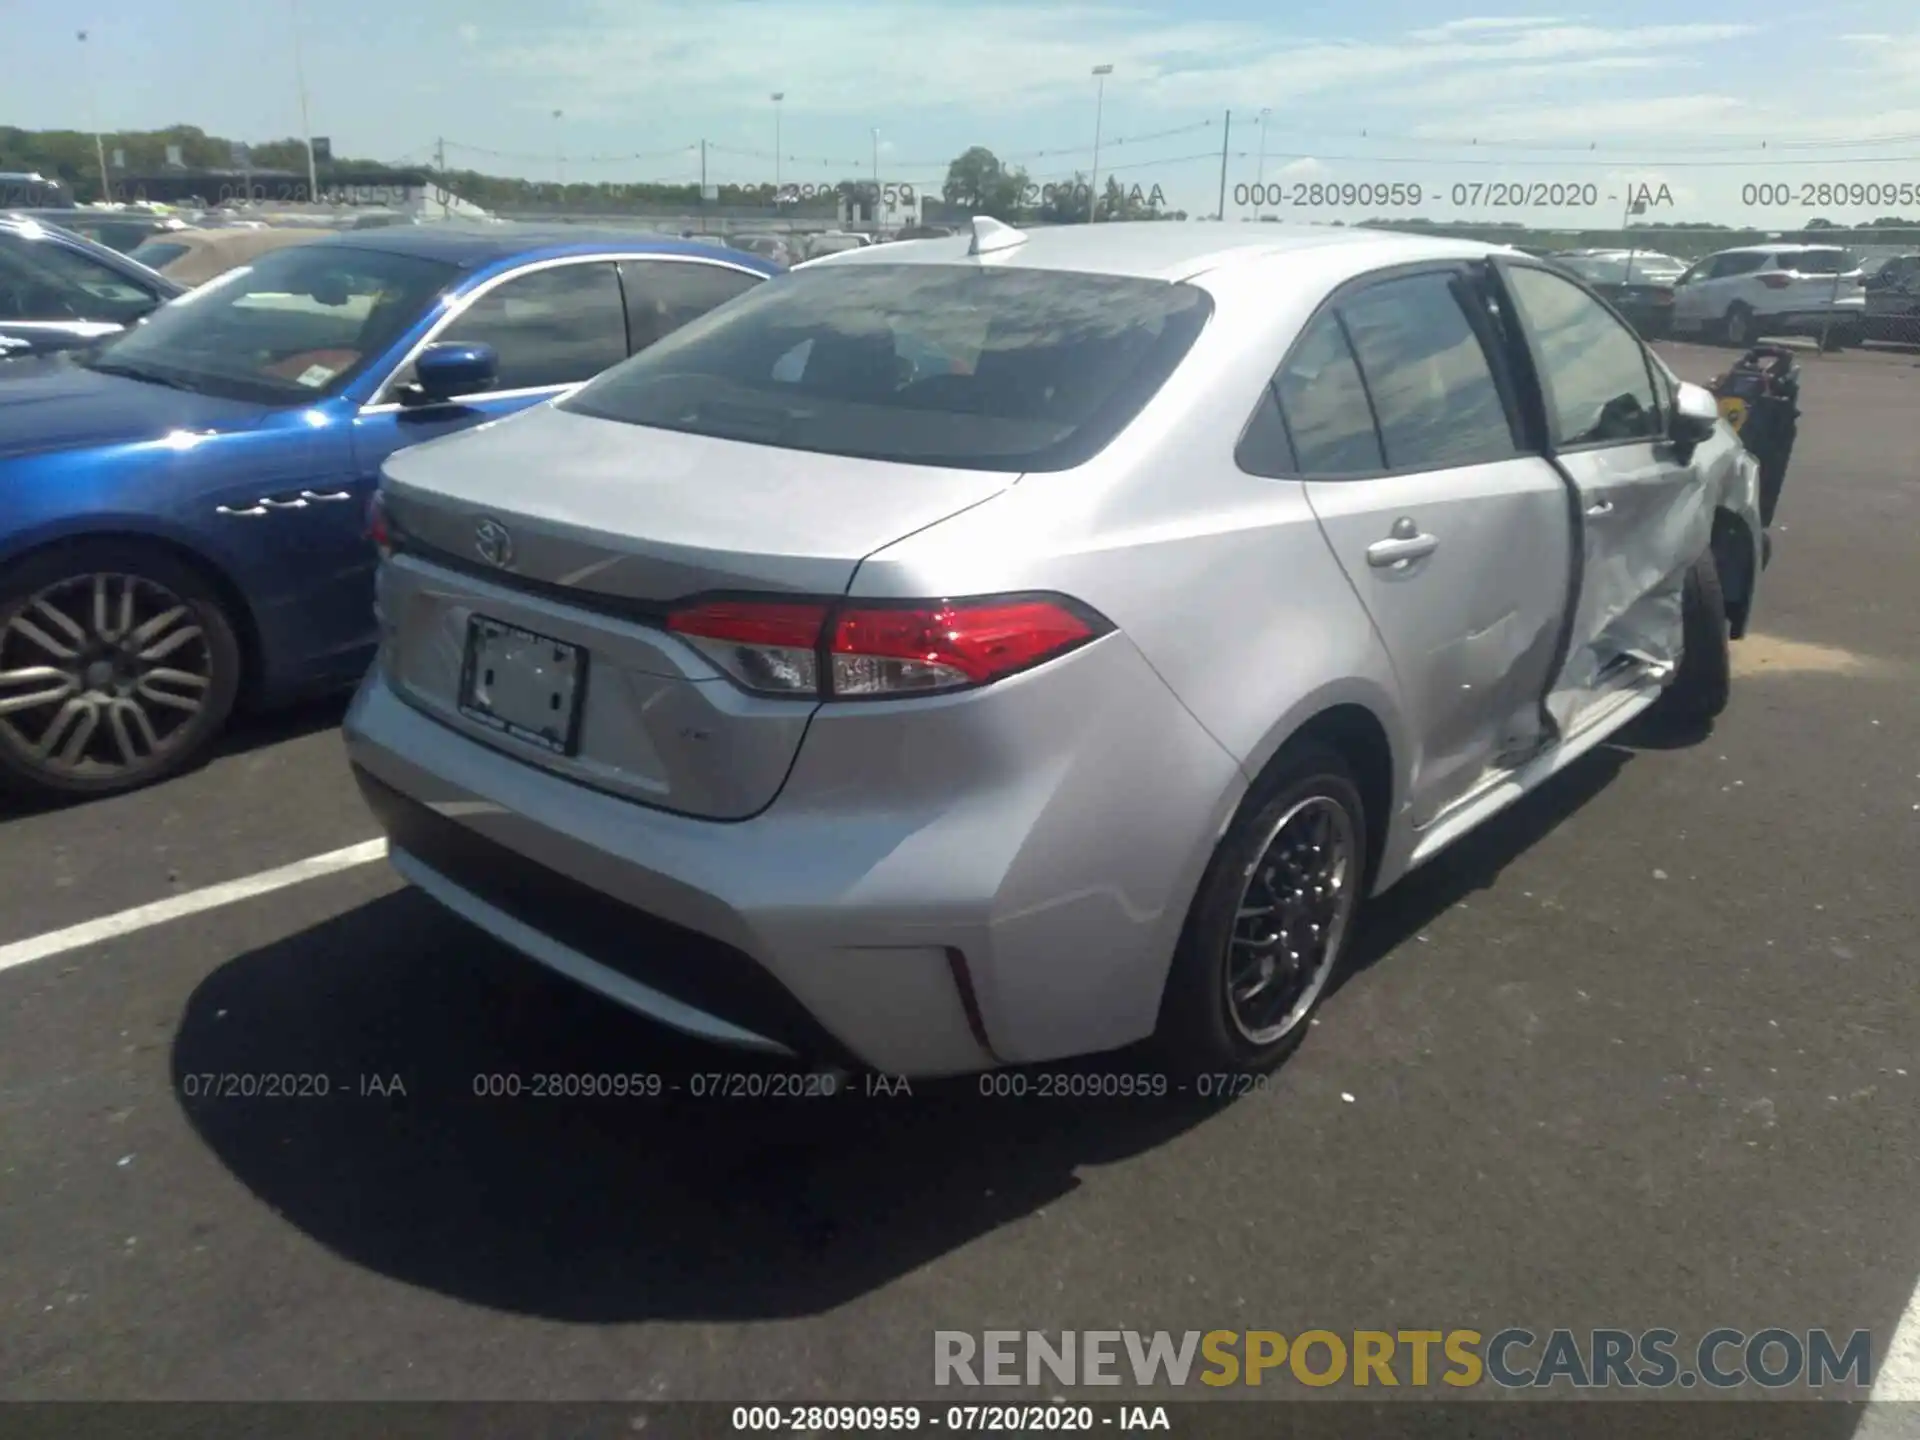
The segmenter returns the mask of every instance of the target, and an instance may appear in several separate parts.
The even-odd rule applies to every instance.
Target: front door
[[[1542,457],[1526,452],[1510,394],[1485,345],[1475,278],[1452,267],[1380,280],[1340,296],[1313,321],[1275,382],[1310,502],[1325,535],[1388,650],[1417,742],[1410,799],[1414,824],[1427,825],[1495,772],[1535,754],[1546,738],[1539,704],[1551,675],[1571,585],[1571,534],[1566,483]]]
[[[1636,336],[1587,292],[1550,270],[1501,261],[1497,268],[1539,376],[1552,454],[1579,491],[1581,581],[1565,658],[1549,695],[1548,707],[1562,735],[1576,731],[1595,708],[1624,687],[1643,684],[1678,661],[1682,639],[1681,596],[1686,572],[1711,541],[1712,505],[1704,484],[1667,437],[1669,407],[1650,355]]]

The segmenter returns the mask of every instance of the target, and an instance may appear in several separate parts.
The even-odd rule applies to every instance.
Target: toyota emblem
[[[514,548],[511,535],[504,525],[494,519],[484,519],[476,528],[474,546],[476,552],[481,559],[498,568],[507,568],[512,564],[514,557]]]

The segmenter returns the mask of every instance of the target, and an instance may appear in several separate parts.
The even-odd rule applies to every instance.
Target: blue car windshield
[[[144,322],[97,348],[84,363],[100,370],[168,386],[265,404],[305,404],[335,394],[392,345],[460,274],[456,266],[409,256],[323,242],[280,249],[226,272],[154,311]]]

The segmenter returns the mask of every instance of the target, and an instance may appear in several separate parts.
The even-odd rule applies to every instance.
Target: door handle
[[[231,517],[255,517],[264,515],[268,513],[267,507],[263,504],[257,504],[251,507],[237,508],[225,505],[216,506],[216,513]]]
[[[1616,507],[1611,501],[1602,499],[1586,507],[1585,514],[1590,517],[1603,517],[1612,513]]]
[[[314,502],[342,502],[349,501],[352,497],[351,492],[345,490],[334,492],[321,493],[310,490],[304,490],[300,492],[301,499]]]
[[[284,499],[269,497],[263,497],[259,504],[270,509],[279,510],[306,508],[307,502],[304,498]]]
[[[1366,552],[1368,564],[1376,568],[1389,568],[1428,556],[1438,548],[1439,540],[1431,535],[1417,533],[1409,535],[1397,534],[1392,538],[1376,542],[1369,546]]]

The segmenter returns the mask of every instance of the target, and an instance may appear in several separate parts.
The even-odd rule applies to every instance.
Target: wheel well
[[[1382,724],[1372,712],[1359,704],[1341,704],[1320,712],[1303,724],[1267,765],[1270,772],[1295,747],[1305,742],[1327,745],[1349,763],[1365,809],[1368,841],[1367,882],[1370,889],[1383,852],[1392,812],[1393,790],[1393,757],[1390,743]]]
[[[251,696],[264,673],[262,643],[254,613],[237,585],[223,569],[201,553],[179,542],[137,531],[92,531],[53,540],[9,558],[9,566],[41,555],[101,542],[118,543],[148,548],[164,554],[196,571],[214,592],[232,622],[241,653],[241,692],[243,700]]]
[[[1755,586],[1754,541],[1750,527],[1740,516],[1727,509],[1717,509],[1714,515],[1710,545],[1725,600],[1732,638],[1739,639],[1745,635]]]

